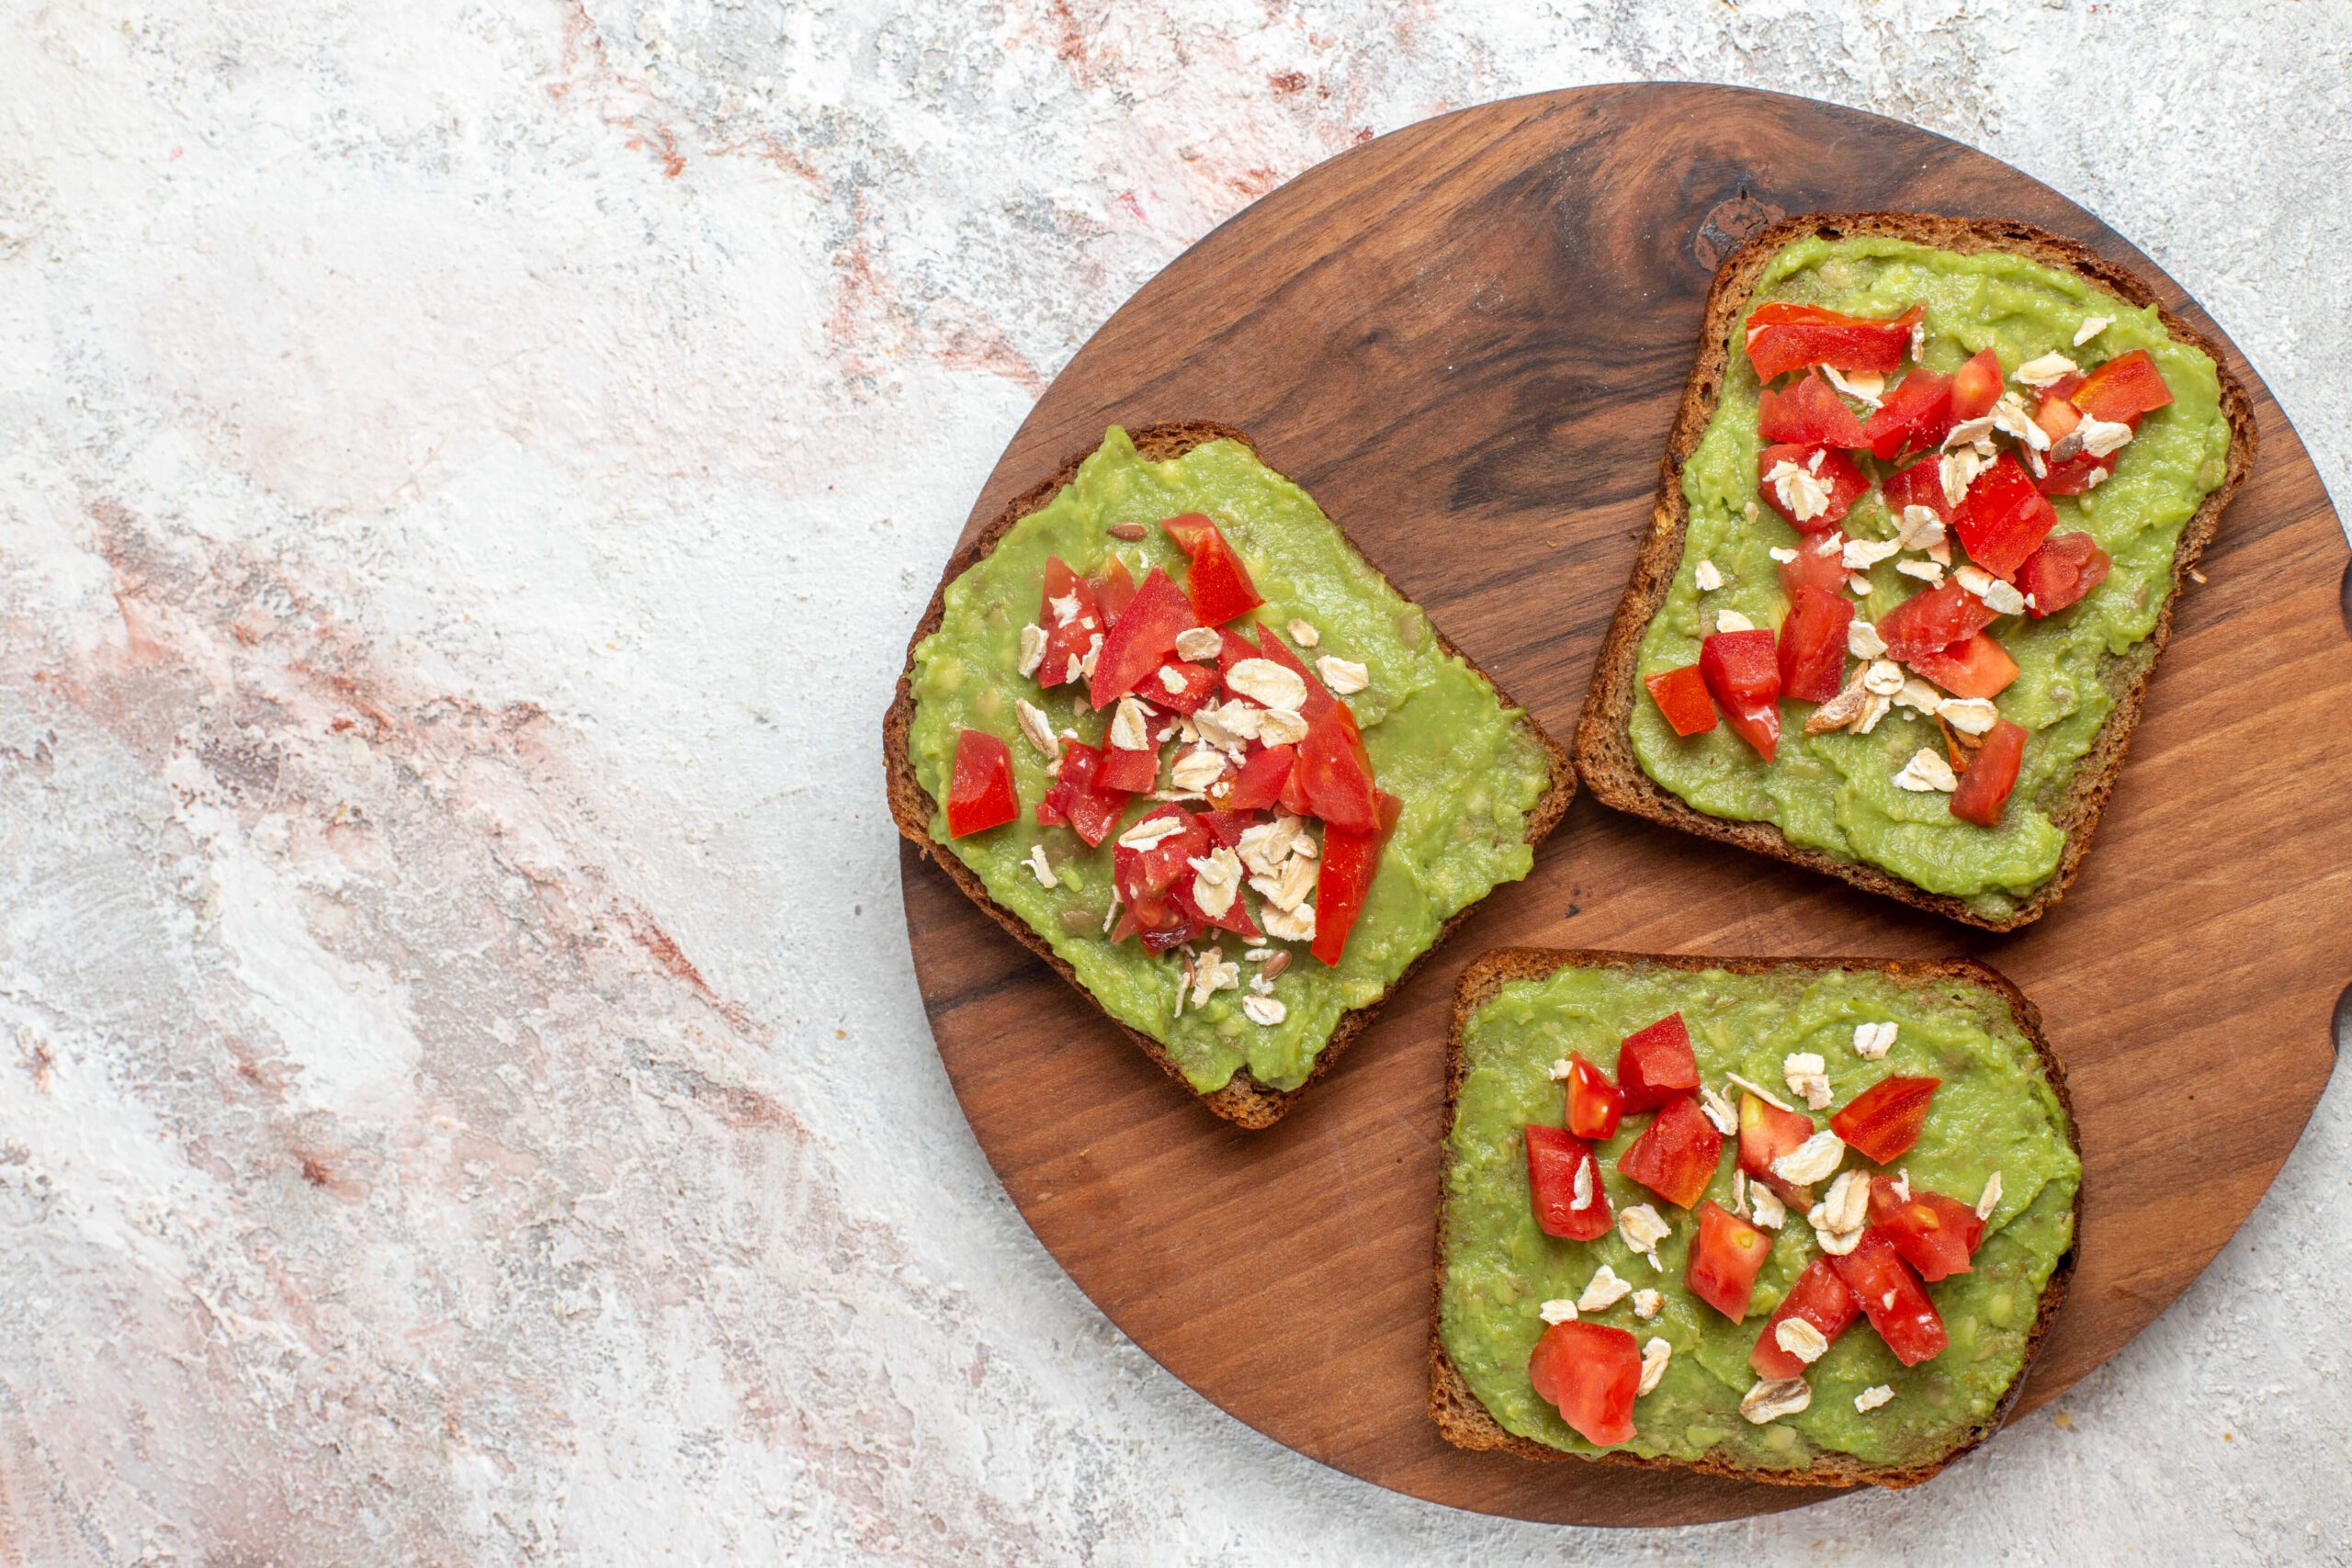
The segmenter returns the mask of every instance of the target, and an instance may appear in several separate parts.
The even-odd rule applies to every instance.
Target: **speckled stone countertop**
[[[1662,0],[1451,6],[1415,0],[886,5],[877,0],[17,1],[0,7],[0,1563],[1653,1561],[2346,1561],[2352,1111],[2332,1093],[2268,1200],[2198,1286],[2111,1365],[1929,1487],[1691,1532],[1600,1535],[1490,1521],[1386,1495],[1274,1448],[1157,1370],[1079,1295],[1001,1196],[957,1112],[928,1037],[907,955],[874,723],[912,623],[979,481],[1040,387],[1135,286],[1248,200],[1357,140],[1453,107],[1545,86],[1649,76],[1751,82],[1886,111],[1991,150],[2098,210],[2194,291],[2266,375],[2341,496],[2352,454],[2352,149],[2342,126],[2352,7],[2245,0],[2222,6]]]

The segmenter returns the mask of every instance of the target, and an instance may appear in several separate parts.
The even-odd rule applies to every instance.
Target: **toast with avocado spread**
[[[1579,1457],[1792,1484],[1907,1486],[1924,1482],[2000,1425],[2063,1301],[2074,1262],[2082,1168],[2064,1071],[2030,1002],[1998,973],[1971,961],[1706,958],[1507,948],[1480,957],[1463,974],[1453,1010],[1430,1358],[1431,1414],[1448,1441],[1544,1460]]]
[[[1698,356],[1670,435],[1651,525],[1598,664],[1576,740],[1579,775],[1610,806],[1810,867],[1984,929],[2009,930],[2041,917],[2072,881],[2120,766],[2177,602],[2256,452],[2253,405],[2218,352],[2134,276],[2084,246],[2017,222],[1869,212],[1794,217],[1759,231],[1723,265],[1708,299]]]
[[[898,828],[1000,924],[1096,1003],[1134,1043],[1221,1117],[1251,1128],[1272,1124],[1363,1028],[1408,972],[1497,885],[1523,877],[1575,789],[1567,755],[1387,582],[1303,490],[1262,463],[1241,431],[1193,422],[1118,430],[1018,499],[953,560],[917,631],[883,729],[890,800]]]

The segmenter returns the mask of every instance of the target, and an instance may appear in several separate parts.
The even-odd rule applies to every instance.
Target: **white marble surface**
[[[909,628],[981,477],[1044,382],[1133,287],[1247,200],[1360,138],[1453,107],[1547,85],[1657,75],[1747,81],[1883,109],[1989,148],[2100,210],[2199,296],[2268,377],[2341,495],[2352,453],[2352,151],[2342,130],[2352,8],[2252,0],[2221,6],[1666,0],[1449,6],[1415,0],[893,6],[876,1],[8,0],[0,6],[0,1563],[777,1561],[2346,1561],[2351,1115],[2338,1089],[2253,1221],[2173,1312],[2110,1366],[1929,1489],[1676,1535],[1569,1533],[1476,1518],[1386,1495],[1283,1452],[1198,1400],[1114,1332],[1038,1247],[989,1176],[932,1053],[905,950],[874,724]],[[2154,1182],[2194,1182],[2194,1123]]]

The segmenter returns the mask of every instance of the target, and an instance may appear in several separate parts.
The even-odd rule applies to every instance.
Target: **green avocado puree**
[[[935,803],[931,831],[1047,942],[1111,1015],[1162,1043],[1195,1089],[1213,1091],[1245,1066],[1260,1083],[1285,1090],[1304,1082],[1342,1011],[1374,1001],[1434,940],[1446,919],[1532,867],[1526,820],[1550,785],[1549,758],[1521,710],[1504,707],[1487,680],[1439,645],[1425,617],[1362,558],[1308,494],[1232,440],[1208,442],[1170,461],[1147,461],[1114,426],[1069,485],[946,588],[943,625],[914,649],[910,750],[919,780]],[[1156,525],[1137,543],[1114,540],[1107,527],[1193,513],[1209,514],[1243,560],[1265,604],[1248,617],[1281,629],[1299,618],[1319,634],[1306,660],[1329,654],[1363,664],[1369,687],[1344,698],[1359,721],[1378,786],[1403,805],[1340,964],[1326,967],[1298,943],[1272,987],[1286,1013],[1271,1027],[1246,1019],[1238,988],[1176,1014],[1180,962],[1103,936],[1113,885],[1113,838],[1090,851],[1069,827],[1039,828],[1033,812],[1050,781],[1048,761],[1018,733],[1014,699],[1038,702],[1055,726],[1099,746],[1109,717],[1088,707],[1082,686],[1043,692],[1017,672],[1019,629],[1038,615],[1043,571],[1050,555],[1091,577],[1115,549],[1139,583],[1155,565],[1183,584],[1187,562]],[[1013,823],[950,840],[942,810],[958,732],[966,727],[1004,737],[1012,750],[1021,815]],[[1041,844],[1059,886],[1046,889],[1023,862]],[[1251,944],[1218,932],[1228,962]],[[1154,803],[1143,799],[1127,809],[1129,822]]]
[[[2021,1366],[2041,1289],[2071,1242],[2079,1164],[2066,1136],[2064,1114],[2036,1053],[2000,996],[1969,981],[1905,987],[1879,973],[1783,969],[1755,976],[1634,965],[1564,968],[1545,979],[1510,982],[1472,1016],[1464,1033],[1468,1069],[1459,1093],[1442,1200],[1448,1246],[1441,1313],[1442,1343],[1471,1390],[1509,1431],[1565,1450],[1593,1451],[1533,1390],[1527,1372],[1546,1299],[1577,1297],[1602,1263],[1637,1288],[1660,1289],[1665,1303],[1654,1321],[1638,1320],[1631,1296],[1587,1319],[1667,1339],[1673,1352],[1659,1386],[1635,1402],[1631,1452],[1688,1461],[1707,1455],[1757,1468],[1804,1468],[1825,1450],[1891,1466],[1929,1459],[1993,1410]],[[1951,1336],[1944,1352],[1905,1370],[1860,1318],[1809,1369],[1810,1407],[1760,1427],[1736,1409],[1757,1379],[1747,1361],[1766,1320],[1818,1248],[1800,1213],[1777,1232],[1745,1321],[1736,1325],[1690,1293],[1681,1281],[1696,1218],[1616,1174],[1616,1158],[1651,1119],[1634,1116],[1599,1152],[1611,1211],[1647,1201],[1672,1226],[1654,1269],[1613,1231],[1589,1245],[1546,1236],[1532,1218],[1521,1127],[1564,1122],[1564,1088],[1549,1077],[1549,1064],[1577,1050],[1613,1075],[1621,1039],[1676,1010],[1688,1024],[1704,1083],[1722,1091],[1734,1071],[1781,1097],[1783,1057],[1805,1050],[1824,1057],[1838,1107],[1887,1075],[1940,1078],[1919,1143],[1897,1163],[1915,1186],[1973,1204],[1996,1169],[2003,1186],[1973,1270],[1926,1287]],[[1851,1046],[1856,1023],[1892,1021],[1898,1037],[1883,1062],[1863,1061]],[[1729,1208],[1736,1141],[1730,1140],[1707,1197]],[[1854,1395],[1883,1383],[1894,1398],[1869,1414],[1856,1412]],[[1847,1166],[1879,1170],[1851,1150]]]
[[[1948,795],[1901,791],[1892,780],[1915,750],[1942,747],[1934,720],[1899,705],[1869,734],[1803,735],[1809,705],[1786,704],[1776,760],[1766,765],[1725,726],[1684,740],[1644,695],[1636,702],[1630,733],[1644,771],[1695,808],[1721,818],[1772,821],[1792,843],[1879,866],[1930,892],[1962,897],[1991,919],[2007,915],[2057,868],[2064,838],[2049,815],[2095,739],[2168,595],[2176,542],[2205,495],[2223,480],[2231,436],[2212,362],[2199,348],[2170,339],[2154,309],[2136,309],[2074,276],[2008,254],[1952,254],[1887,237],[1811,238],[1792,244],[1769,264],[1753,296],[1882,318],[1925,305],[1923,363],[1946,374],[1989,344],[2007,372],[2053,349],[2089,367],[2136,347],[2148,349],[2176,400],[2147,417],[2105,483],[2079,496],[2053,498],[2058,532],[2087,531],[2114,560],[2110,576],[2081,602],[2045,619],[2003,618],[1991,630],[2020,667],[2019,678],[1996,700],[2001,715],[2030,731],[2018,780],[2000,826],[1983,829],[1951,816]],[[1777,627],[1788,609],[1769,549],[1797,546],[1799,534],[1758,500],[1758,382],[1744,352],[1746,313],[1735,324],[1718,409],[1681,476],[1690,525],[1673,584],[1640,643],[1642,677],[1694,662],[1715,610],[1737,610],[1758,626]],[[1884,561],[1857,616],[1874,621],[1923,585]],[[1842,524],[1849,537],[1892,538],[1895,523],[1874,488]],[[1701,595],[1692,574],[1702,558],[1723,573],[1724,588]],[[2113,323],[2079,348],[2073,336],[2087,316],[2112,316]]]

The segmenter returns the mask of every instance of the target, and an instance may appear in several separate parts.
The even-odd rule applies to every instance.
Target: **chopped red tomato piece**
[[[2028,732],[2021,727],[2006,719],[1997,721],[1984,738],[1951,797],[1950,808],[1953,816],[1984,828],[1996,827],[2018,775]]]
[[[2037,549],[2057,522],[2054,509],[2014,455],[2005,450],[1972,484],[1953,515],[1951,527],[1973,561],[1996,577],[2008,578]]]
[[[2079,424],[2082,415],[2066,395],[2054,386],[2043,389],[2034,415],[2034,422],[2053,443],[2069,434]],[[2079,378],[2070,378],[2078,383]]]
[[[1818,1131],[1811,1118],[1802,1112],[1773,1106],[1752,1092],[1743,1093],[1739,1112],[1739,1136],[1737,1161],[1740,1168],[1801,1208],[1812,1203],[1811,1186],[1786,1181],[1772,1170],[1773,1162],[1795,1150]]]
[[[1694,1097],[1686,1093],[1666,1102],[1642,1134],[1617,1157],[1618,1173],[1648,1188],[1671,1203],[1687,1211],[1700,1201],[1713,1179],[1724,1144],[1723,1136],[1700,1109]]]
[[[1375,827],[1365,832],[1327,822],[1317,884],[1316,934],[1309,951],[1326,964],[1337,965],[1377,872],[1382,847],[1395,823],[1399,804],[1394,797],[1378,793],[1375,802]]]
[[[1201,625],[1218,626],[1262,604],[1247,570],[1212,520],[1196,513],[1162,521],[1163,531],[1191,557],[1188,593]]]
[[[1779,631],[1777,651],[1781,695],[1785,698],[1819,703],[1836,695],[1844,682],[1848,630],[1855,615],[1854,603],[1838,595],[1808,586],[1800,588]]]
[[[1831,1128],[1843,1141],[1880,1165],[1894,1161],[1916,1145],[1939,1080],[1929,1077],[1885,1077],[1865,1090],[1831,1117]]]
[[[1080,577],[1057,557],[1049,557],[1044,571],[1041,607],[1037,623],[1046,633],[1046,646],[1035,676],[1041,685],[1049,688],[1075,680],[1095,637],[1104,635],[1106,629],[1096,601],[1094,586]]]
[[[1687,737],[1713,730],[1718,720],[1699,667],[1693,664],[1645,677],[1645,683],[1664,716],[1679,736]]]
[[[1996,697],[2016,679],[2020,670],[2000,643],[1988,635],[1979,633],[1941,649],[1913,654],[1905,661],[1913,671],[1958,697]]]
[[[1982,1241],[1986,1226],[1970,1206],[1939,1193],[1916,1189],[1905,1197],[1892,1179],[1882,1176],[1872,1179],[1869,1206],[1870,1224],[1885,1236],[1925,1282],[1937,1282],[1953,1274],[1973,1271],[1971,1258]]]
[[[1935,652],[1974,636],[1997,616],[1982,600],[1951,581],[1906,598],[1877,621],[1876,629],[1887,647],[1887,657],[1905,662]]]
[[[1524,1132],[1533,1214],[1544,1234],[1571,1240],[1591,1241],[1608,1233],[1613,1222],[1597,1156],[1588,1141],[1564,1129],[1541,1123],[1525,1125]],[[1584,1172],[1584,1200],[1577,1201],[1578,1171]]]
[[[1811,306],[1770,301],[1751,311],[1746,325],[1745,347],[1759,380],[1768,382],[1789,370],[1823,363],[1845,373],[1887,375],[1897,369],[1908,350],[1912,331],[1922,314],[1917,307],[1893,320],[1860,318]]]
[[[1829,1263],[1858,1301],[1864,1314],[1899,1360],[1908,1367],[1930,1359],[1945,1349],[1949,1338],[1939,1314],[1914,1274],[1888,1239],[1874,1229],[1865,1230],[1851,1254],[1829,1257]]]
[[[1160,526],[1165,534],[1188,558],[1194,554],[1202,537],[1216,528],[1213,520],[1204,513],[1194,513],[1161,519]]]
[[[1252,812],[1227,809],[1213,809],[1198,814],[1197,818],[1214,843],[1221,847],[1231,848],[1238,846],[1241,833],[1254,821]]]
[[[1566,1122],[1569,1131],[1583,1138],[1603,1142],[1616,1134],[1624,1110],[1624,1095],[1599,1068],[1579,1053],[1570,1053],[1566,1096]]]
[[[1211,699],[1218,684],[1218,673],[1207,666],[1180,660],[1170,655],[1140,683],[1134,694],[1158,706],[1180,714],[1193,714]]]
[[[1001,738],[967,728],[959,732],[945,811],[951,838],[963,837],[1012,820],[1019,814],[1009,745]]]
[[[1100,750],[1082,742],[1065,739],[1056,784],[1049,788],[1036,813],[1041,825],[1066,821],[1090,847],[1098,846],[1115,825],[1130,798],[1128,793],[1103,785],[1099,780]]]
[[[1886,479],[1882,487],[1883,499],[1892,513],[1899,519],[1906,508],[1915,505],[1927,507],[1939,519],[1949,524],[1953,509],[1946,498],[1941,483],[1939,459],[1930,457],[1916,462]]]
[[[1776,1379],[1803,1376],[1808,1364],[1780,1346],[1776,1333],[1780,1324],[1792,1318],[1803,1319],[1832,1344],[1860,1314],[1860,1304],[1825,1257],[1815,1257],[1808,1263],[1765,1325],[1750,1358],[1750,1366],[1760,1378]]]
[[[1220,799],[1226,809],[1239,812],[1263,809],[1276,804],[1293,768],[1296,750],[1289,745],[1255,750],[1245,756],[1238,772],[1229,772],[1227,777],[1207,791],[1213,800]]]
[[[1132,795],[1149,792],[1158,782],[1159,760],[1158,749],[1130,750],[1107,746],[1102,751],[1095,773],[1095,783],[1099,787],[1122,791]]]
[[[1976,353],[1952,377],[1951,413],[1955,423],[1982,416],[1992,410],[2003,391],[2004,373],[1996,351],[1989,346]]]
[[[1345,705],[1337,703],[1308,721],[1295,765],[1302,790],[1314,813],[1333,827],[1367,833],[1378,829],[1376,793],[1370,764],[1352,715]]]
[[[1952,378],[1918,367],[1887,392],[1881,406],[1863,425],[1863,436],[1874,457],[1889,461],[1907,448],[1925,451],[1937,447],[1954,422],[1951,412]]]
[[[1091,705],[1099,710],[1132,692],[1170,655],[1180,633],[1196,624],[1193,605],[1163,570],[1153,567],[1123,614],[1107,632],[1090,680],[1089,695]]]
[[[1211,846],[1206,828],[1196,818],[1173,804],[1163,804],[1138,818],[1135,827],[1170,817],[1177,819],[1178,829],[1148,849],[1135,849],[1121,841],[1114,846],[1114,879],[1118,892],[1131,908],[1142,908],[1160,902],[1180,879],[1190,880],[1189,860],[1207,854]]]
[[[1758,488],[1762,498],[1793,527],[1805,534],[1821,534],[1837,525],[1869,487],[1869,480],[1843,452],[1829,446],[1789,444],[1765,446],[1758,454]],[[1825,510],[1801,520],[1782,498],[1781,487],[1772,477],[1784,463],[1804,472],[1826,490]],[[1792,487],[1804,481],[1791,479]]]
[[[1763,442],[1824,445],[1849,450],[1866,446],[1862,423],[1820,374],[1809,371],[1783,390],[1764,389],[1759,395],[1758,435]]]
[[[1753,1292],[1755,1277],[1770,1253],[1771,1239],[1765,1232],[1709,1201],[1698,1209],[1699,1228],[1688,1256],[1685,1282],[1691,1292],[1735,1322],[1744,1320]]]
[[[1106,627],[1119,616],[1135,596],[1136,586],[1127,567],[1120,558],[1113,555],[1090,583],[1096,605]]]
[[[1779,735],[1780,676],[1773,633],[1758,628],[1743,631],[1711,634],[1703,639],[1699,667],[1709,692],[1735,732],[1769,762],[1773,759]]]
[[[2037,619],[2075,604],[2108,577],[2112,560],[2089,534],[2076,532],[2052,535],[2018,569],[2014,584],[2029,598],[2028,614]]]
[[[1808,586],[1834,595],[1845,587],[1848,575],[1838,550],[1833,549],[1824,555],[1815,547],[1821,540],[1808,536],[1800,540],[1792,558],[1778,564],[1778,574],[1783,592],[1792,603],[1799,589]]]
[[[1700,1083],[1694,1054],[1685,1022],[1679,1012],[1671,1013],[1621,1042],[1616,1077],[1627,1111],[1635,1112],[1653,1109],[1676,1097],[1694,1093]]]
[[[2146,349],[2134,349],[2109,360],[2086,373],[2081,385],[2074,390],[2071,400],[2085,414],[2111,423],[2125,423],[2173,402],[2172,396]]]
[[[1588,1441],[1605,1447],[1627,1442],[1636,1435],[1632,1416],[1641,1376],[1641,1359],[1634,1335],[1625,1329],[1580,1320],[1560,1323],[1546,1329],[1531,1356],[1528,1375],[1537,1394],[1558,1410],[1563,1420]]]
[[[2119,454],[2111,453],[2104,457],[2094,457],[2085,452],[2048,466],[2047,471],[2036,480],[2037,488],[2046,496],[2075,495],[2084,493],[2102,483],[2114,468]]]

